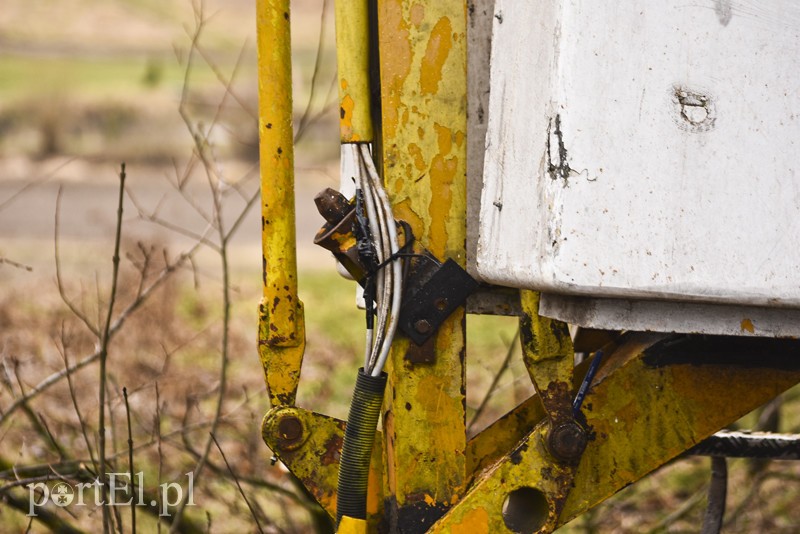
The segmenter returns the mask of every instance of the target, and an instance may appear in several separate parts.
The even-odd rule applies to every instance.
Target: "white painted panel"
[[[800,310],[759,307],[724,305],[700,303],[582,297],[547,294],[542,294],[539,311],[542,315],[561,320],[573,325],[604,330],[628,330],[753,337],[800,337]]]
[[[800,308],[800,182],[796,176],[800,159],[800,2],[781,0],[616,1],[602,2],[587,0],[526,2],[497,0],[492,52],[491,88],[477,269],[484,281],[567,294]]]

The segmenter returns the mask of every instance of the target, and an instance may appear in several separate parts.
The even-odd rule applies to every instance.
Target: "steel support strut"
[[[420,244],[441,260],[452,259],[464,267],[466,260],[466,6],[463,0],[444,0],[422,4],[411,0],[378,0],[377,12],[381,105],[380,156],[384,180],[397,218],[408,223]],[[404,337],[396,338],[391,355],[383,421],[385,441],[385,514],[389,530],[403,532],[423,532],[463,495],[466,489],[465,376],[465,313],[461,306],[440,327],[435,336],[419,348]]]
[[[294,405],[305,345],[304,316],[303,307],[297,293],[297,279],[294,190],[294,173],[289,0],[257,0],[259,76],[259,121],[262,221],[262,251],[263,295],[259,310],[258,347],[272,406]]]

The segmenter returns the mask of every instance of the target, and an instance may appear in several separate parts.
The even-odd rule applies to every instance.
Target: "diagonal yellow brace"
[[[304,350],[305,340],[303,307],[297,295],[297,279],[294,188],[290,30],[289,0],[257,0],[259,92],[259,120],[262,220],[263,297],[260,305],[258,345],[270,399],[273,406],[294,404]]]
[[[475,451],[488,460],[498,458],[497,462],[477,476],[468,493],[432,530],[436,532],[550,532],[678,455],[800,381],[800,342],[793,340],[777,340],[675,336],[660,334],[629,334],[606,359],[586,397],[582,410],[592,436],[574,474],[573,487],[567,495],[559,491],[563,468],[552,462],[543,444],[545,422],[526,432],[523,420],[535,421],[543,415],[534,396],[474,439]],[[558,513],[557,500],[565,497],[566,501]],[[473,464],[488,465],[476,458]]]

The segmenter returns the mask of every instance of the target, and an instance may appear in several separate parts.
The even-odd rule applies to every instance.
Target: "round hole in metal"
[[[541,529],[547,522],[550,509],[546,496],[540,490],[530,487],[520,487],[508,493],[502,507],[502,513],[505,525],[510,530],[516,533],[532,533]]]

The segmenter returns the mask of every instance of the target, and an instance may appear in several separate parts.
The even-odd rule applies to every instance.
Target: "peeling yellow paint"
[[[438,92],[439,84],[442,78],[442,72],[444,64],[448,57],[452,46],[452,37],[451,39],[452,27],[449,17],[442,17],[436,24],[431,32],[424,57],[422,61],[420,79],[420,88],[423,94],[433,94]]]
[[[355,104],[349,93],[342,98],[340,105],[340,131],[342,139],[346,139],[351,142],[357,142],[361,140],[360,136],[353,131],[353,120]]]
[[[444,257],[448,244],[447,218],[449,217],[453,199],[452,185],[456,175],[459,160],[455,157],[447,159],[440,155],[436,155],[433,159],[430,172],[431,180],[431,186],[436,190],[436,195],[431,198],[428,210],[431,222],[430,231],[431,238],[430,249],[438,257]]]
[[[381,56],[389,57],[392,61],[381,61],[382,107],[382,115],[384,135],[393,138],[397,129],[401,106],[402,88],[406,78],[410,73],[412,56],[409,35],[409,26],[403,16],[402,0],[389,0],[380,4],[380,32],[393,37],[381,40]]]
[[[340,141],[344,143],[361,142],[370,142],[373,137],[370,104],[371,96],[369,74],[370,43],[369,38],[369,15],[368,0],[349,0],[348,2],[335,2],[337,62],[339,80],[340,126]]]
[[[487,511],[482,507],[476,507],[464,514],[461,521],[452,525],[450,530],[451,534],[465,534],[484,533],[489,532],[489,517]]]
[[[426,170],[426,164],[422,152],[421,148],[416,144],[413,143],[409,145],[408,150],[414,161],[414,165],[418,171],[422,171]]]
[[[455,137],[455,141],[456,145],[460,148],[463,144],[465,140],[466,137],[463,131],[457,131]]]
[[[410,17],[412,24],[418,28],[421,24],[423,22],[425,11],[424,5],[417,3],[412,6],[410,12]]]
[[[451,33],[466,34],[466,13],[463,1],[447,0],[424,3],[419,0],[385,0],[378,3],[379,41],[383,127],[382,152],[383,174],[395,216],[409,224],[418,243],[440,259],[464,257],[466,193],[465,169],[466,143],[456,148],[453,133],[466,131],[466,50],[464,44],[453,44]],[[407,353],[418,350],[405,338],[395,339],[390,360],[385,412],[392,414],[384,428],[387,442],[386,495],[394,495],[398,506],[442,506],[457,502],[466,490],[466,445],[463,383],[464,313],[460,308],[438,329],[433,347],[435,362],[415,364],[406,358]]]
[[[443,156],[449,154],[452,149],[452,137],[451,130],[437,123],[434,124],[434,129],[437,135],[437,140],[439,155]]]
[[[744,318],[741,322],[741,331],[746,331],[750,333],[754,333],[754,325],[750,319],[748,318]]]

